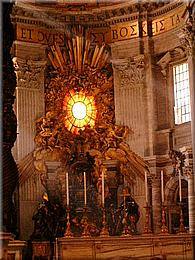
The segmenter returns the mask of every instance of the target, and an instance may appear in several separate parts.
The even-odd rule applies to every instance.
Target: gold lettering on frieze
[[[138,37],[140,36],[143,37],[148,35],[148,24],[146,20],[143,20],[139,25],[137,21],[131,22],[133,21],[126,22],[128,21],[118,23],[111,26],[111,28],[108,26],[101,28],[93,28],[90,32],[92,39],[93,43],[101,43],[103,42],[108,43],[120,41]],[[39,44],[51,45],[56,41],[60,46],[64,46],[65,40],[65,32],[56,31],[55,29],[45,29],[31,26],[24,24],[17,24],[16,27],[17,40],[28,42],[41,43]],[[152,32],[153,36],[163,33],[181,25],[182,25],[183,21],[182,15],[186,6],[182,6],[173,10],[157,19],[152,20]]]
[[[17,40],[18,40],[26,42],[31,42],[43,44],[48,45],[54,44],[54,42],[58,43],[60,46],[64,46],[65,38],[65,36],[63,32],[57,32],[54,30],[50,30],[35,28],[23,25],[17,24],[16,31]]]
[[[95,28],[91,29],[89,33],[90,33],[92,42],[98,44],[102,44],[103,42],[106,43],[110,43],[111,39],[110,41],[110,28],[106,27],[104,28]]]
[[[147,21],[143,21],[141,24],[142,36],[147,36],[148,34],[147,25]]]
[[[128,39],[138,37],[139,35],[139,31],[138,22],[131,23],[127,22],[129,23],[123,23],[119,25],[112,26],[111,31],[111,42],[119,41]]]
[[[168,15],[166,15],[161,18],[156,19],[152,21],[152,33],[153,35],[157,35],[175,28],[176,27],[180,25],[183,20],[182,16],[184,9],[183,7],[179,8],[178,7],[177,11],[172,12]]]
[[[148,34],[148,25],[146,20],[145,20],[141,22],[140,26],[138,26],[138,22],[122,22],[111,27],[111,33],[110,31],[111,37],[111,42],[115,42],[129,39],[141,36],[147,36]],[[163,33],[181,25],[183,21],[182,15],[184,11],[185,7],[181,6],[168,13],[160,18],[156,19],[152,21],[152,33],[153,35],[157,35]]]

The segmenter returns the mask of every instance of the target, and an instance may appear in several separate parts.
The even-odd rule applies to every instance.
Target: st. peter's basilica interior
[[[3,71],[2,72],[3,113],[2,150],[2,222],[0,235],[1,243],[0,259],[9,260],[36,260],[40,259],[73,260],[99,259],[190,260],[195,259],[195,50],[195,1],[167,0],[146,1],[136,0],[53,0],[49,1],[31,0],[2,2]]]

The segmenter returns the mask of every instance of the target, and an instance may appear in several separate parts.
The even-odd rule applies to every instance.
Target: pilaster
[[[147,110],[147,114],[148,126],[147,124],[148,130],[148,147],[147,156],[152,156],[156,153],[154,151],[155,137],[155,131],[157,128],[157,114],[155,104],[157,103],[155,102],[156,96],[156,92],[154,78],[154,67],[155,69],[154,59],[153,54],[154,56],[154,43],[152,38],[148,36],[144,44],[145,48],[146,64],[146,73],[147,91],[146,98]]]
[[[35,124],[36,120],[42,115],[44,114],[44,72],[46,61],[44,60],[33,60],[32,58],[28,57],[25,59],[23,59],[16,57],[13,60],[15,68],[15,72],[17,77],[16,100],[16,112],[18,120],[18,130],[17,128],[18,136],[16,146],[15,155],[16,159],[20,160],[28,154],[34,150]]]
[[[116,123],[118,124],[127,125],[132,130],[128,138],[128,142],[137,154],[144,155],[146,128],[145,118],[146,116],[144,107],[145,107],[144,101],[145,81],[145,61],[143,55],[139,55],[131,59],[117,59],[112,61],[113,65],[114,73],[114,77],[115,99],[115,109]]]

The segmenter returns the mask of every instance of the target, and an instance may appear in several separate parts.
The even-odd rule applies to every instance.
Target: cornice
[[[180,6],[184,5],[184,2],[173,2],[171,3],[165,3],[155,7],[154,3],[146,3],[140,4],[136,3],[132,4],[127,3],[115,6],[114,5],[112,9],[108,8],[104,8],[96,9],[91,12],[86,13],[82,12],[73,14],[69,12],[64,13],[54,12],[48,11],[47,9],[39,8],[37,9],[29,8],[29,5],[25,4],[16,4],[13,9],[12,14],[12,23],[23,23],[33,25],[37,25],[46,28],[52,29],[56,28],[65,29],[68,24],[81,24],[98,28],[99,27],[104,27],[123,22],[138,20],[149,19],[165,14],[170,11]],[[154,10],[152,9],[157,8]]]
[[[178,1],[180,2],[172,3],[170,4],[160,8],[160,9],[150,12],[149,16],[152,18],[153,17],[161,16],[162,15],[166,14],[166,13],[171,11],[180,6],[184,6],[186,4],[183,2]]]
[[[44,15],[43,13],[39,14],[39,13],[35,15],[32,9],[31,11],[27,10],[26,10],[21,7],[15,5],[12,11],[11,18],[12,23],[20,23],[24,24],[35,25],[49,29],[56,29],[54,28],[62,29],[66,28],[67,25],[62,23],[58,23],[60,22],[56,20],[52,20],[52,17],[47,16],[44,12]]]

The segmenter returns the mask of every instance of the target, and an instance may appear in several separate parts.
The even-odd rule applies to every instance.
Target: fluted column
[[[29,59],[25,60],[18,58],[13,59],[17,78],[16,101],[16,112],[18,120],[18,130],[17,128],[18,136],[16,145],[15,158],[18,160],[20,160],[26,156],[26,155],[34,150],[35,124],[37,119],[44,114],[44,71],[46,63],[43,59],[38,61]]]
[[[145,81],[145,73],[144,56],[140,55],[134,58],[113,60],[114,76],[115,100],[115,109],[116,123],[118,124],[127,125],[132,130],[128,138],[128,141],[132,149],[139,154],[143,156],[145,147],[145,132],[146,134],[145,125],[145,113],[143,97],[144,93]]]

